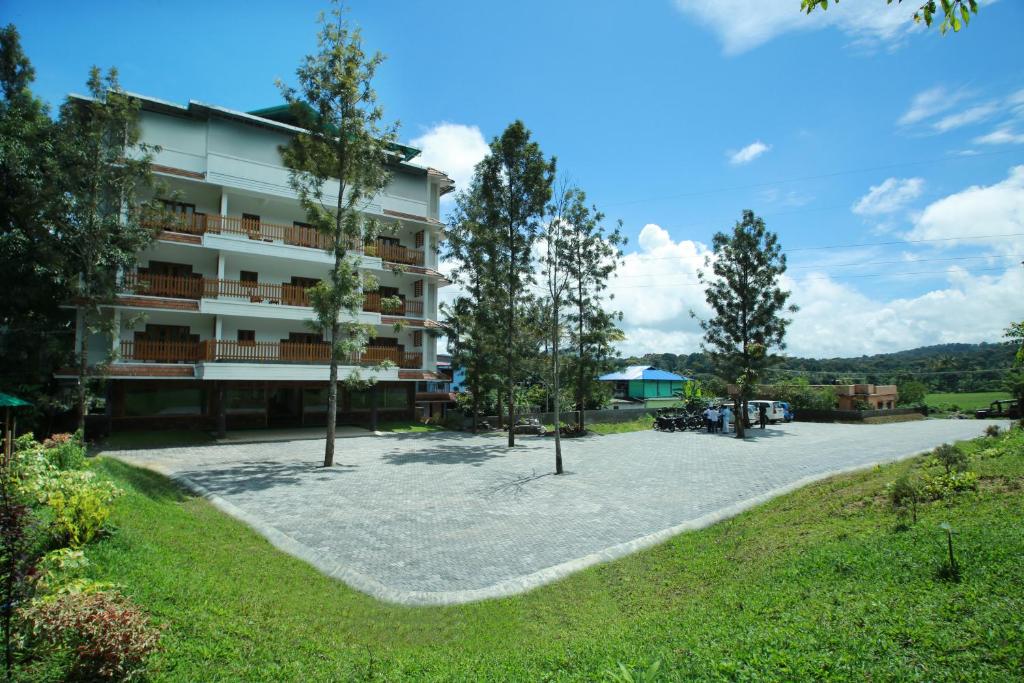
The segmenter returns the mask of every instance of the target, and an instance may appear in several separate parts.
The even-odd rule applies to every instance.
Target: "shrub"
[[[64,470],[82,469],[85,465],[86,459],[86,451],[83,443],[79,435],[63,434],[57,434],[46,440],[43,444],[47,458],[57,469]]]
[[[41,641],[68,651],[72,662],[69,678],[80,680],[129,680],[144,673],[147,658],[158,648],[160,630],[149,623],[149,619],[124,596],[112,591],[64,593],[36,602],[23,612],[23,616],[31,626],[33,635]]]
[[[909,508],[912,515],[912,522],[916,524],[917,520],[917,503],[920,496],[920,492],[918,484],[911,479],[909,475],[904,474],[891,483],[887,485],[890,500],[894,509],[897,513],[901,513]]]
[[[112,502],[121,494],[121,490],[108,481],[97,479],[93,472],[73,471],[61,471],[47,482],[41,495],[42,501],[53,511],[52,530],[57,541],[77,547],[89,542],[100,532],[110,515]]]
[[[922,478],[922,493],[929,499],[936,500],[944,498],[950,495],[964,491],[977,489],[977,474],[970,472],[961,472],[953,471],[940,473],[935,475],[925,474]]]
[[[933,451],[934,460],[945,468],[946,473],[949,474],[955,471],[961,471],[965,469],[967,465],[967,456],[957,446],[950,444],[942,444]]]
[[[985,436],[993,438],[1000,436],[1001,431],[998,425],[989,425],[985,431]]]

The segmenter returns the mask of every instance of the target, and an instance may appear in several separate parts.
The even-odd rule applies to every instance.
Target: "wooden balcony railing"
[[[201,342],[194,342],[122,340],[120,354],[122,358],[128,360],[162,362],[194,362],[201,359]]]
[[[207,340],[198,343],[197,360],[212,361],[272,363],[282,362],[326,364],[330,361],[330,346],[325,342],[315,343],[249,341],[224,340]],[[355,354],[340,361],[344,365],[374,365],[386,360],[391,362],[404,369],[419,369],[422,365],[422,354],[417,352],[406,352],[396,347],[377,347],[369,346],[363,354]]]
[[[271,242],[282,242],[289,245],[326,250],[332,249],[333,240],[310,227],[271,223],[215,214],[195,214],[187,216],[154,215],[143,220],[143,225],[152,229],[199,235],[207,233],[243,235],[253,240]],[[356,240],[348,242],[348,250],[380,258],[385,261],[406,265],[424,266],[424,251],[379,241],[363,244]]]
[[[122,281],[122,291],[134,294],[160,297],[192,299],[225,297],[243,299],[256,303],[265,303],[306,307],[311,307],[307,288],[284,283],[280,284],[196,277],[160,275],[133,272],[125,274]],[[378,292],[367,292],[362,310],[368,312],[379,312],[387,315],[423,317],[423,302],[418,300],[403,300],[399,307],[382,306],[382,295]]]
[[[369,312],[375,312],[387,315],[422,317],[423,313],[423,301],[401,299],[401,303],[397,306],[391,305],[385,305],[384,301],[394,297],[384,297],[378,292],[366,292],[362,311]]]

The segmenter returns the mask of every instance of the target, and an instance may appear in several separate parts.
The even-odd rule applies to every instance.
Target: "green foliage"
[[[81,469],[85,467],[86,461],[86,451],[81,433],[74,434],[55,434],[44,442],[43,446],[47,459],[56,469],[63,470]]]
[[[790,293],[779,288],[779,278],[786,272],[786,261],[776,234],[768,231],[763,220],[749,210],[744,210],[741,220],[736,223],[731,233],[719,232],[713,236],[714,259],[708,256],[699,278],[705,285],[706,300],[714,315],[710,320],[699,320],[704,336],[702,348],[710,357],[718,375],[729,382],[739,385],[742,399],[749,399],[767,369],[781,360],[771,349],[785,349],[785,332],[790,321],[782,314],[795,312],[798,308],[787,304]],[[743,424],[741,420],[737,424],[737,437],[743,437]]]
[[[100,532],[110,516],[112,503],[121,494],[121,490],[108,481],[96,477],[94,472],[73,470],[58,472],[44,484],[39,499],[53,512],[50,527],[53,535],[58,542],[75,547],[79,547],[93,540]]]
[[[968,461],[967,455],[959,448],[955,445],[951,444],[943,444],[932,451],[932,454],[935,461],[945,468],[946,473],[963,471],[967,467]]]
[[[912,519],[912,523],[917,524],[917,505],[921,495],[920,485],[908,474],[904,474],[886,486],[890,501],[894,510],[899,514],[910,511]]]
[[[23,616],[31,625],[34,638],[66,652],[72,663],[67,675],[70,680],[97,681],[125,681],[138,678],[145,672],[147,659],[159,648],[160,629],[154,627],[147,616],[128,599],[115,590],[95,592],[71,592],[58,594],[50,599],[38,601],[24,611]]]
[[[303,132],[295,134],[281,150],[283,162],[289,168],[289,179],[310,224],[327,239],[334,262],[328,277],[307,291],[316,317],[314,326],[324,333],[331,349],[327,412],[328,418],[324,465],[333,465],[339,360],[366,350],[374,328],[343,319],[342,312],[357,319],[364,300],[358,262],[348,250],[371,240],[381,230],[377,220],[359,209],[387,185],[391,151],[397,140],[397,126],[385,127],[372,81],[384,57],[379,53],[369,55],[364,51],[361,30],[350,26],[336,0],[329,15],[321,15],[317,53],[306,56],[297,71],[298,88],[278,83],[281,92]],[[347,382],[350,387],[365,382],[357,375]]]
[[[952,472],[926,473],[922,475],[922,484],[921,488],[923,496],[932,500],[939,500],[963,492],[976,490],[978,478],[976,473],[968,471],[959,472],[955,471]]]
[[[898,395],[897,404],[905,406],[919,405],[923,403],[928,392],[928,387],[922,382],[914,380],[909,380],[898,384]]]
[[[663,679],[660,671],[662,663],[661,660],[656,660],[644,666],[633,668],[628,667],[620,661],[616,670],[610,670],[605,673],[606,679],[614,683],[654,683]]]
[[[978,9],[978,0],[925,0],[914,13],[913,18],[915,23],[923,23],[930,28],[936,15],[941,16],[940,33],[945,34],[949,29],[958,32],[969,24],[972,13],[977,15]],[[801,9],[809,14],[819,7],[823,10],[828,9],[829,0],[801,0]],[[892,5],[894,0],[887,0],[887,4]],[[840,0],[832,0],[837,5]],[[899,4],[903,0],[895,0]]]

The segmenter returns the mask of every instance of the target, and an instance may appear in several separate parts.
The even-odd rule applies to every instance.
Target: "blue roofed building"
[[[680,402],[678,397],[684,390],[684,385],[691,379],[650,366],[630,366],[621,371],[606,374],[599,377],[599,381],[612,383],[613,399],[643,404],[645,408],[655,408],[668,406]]]

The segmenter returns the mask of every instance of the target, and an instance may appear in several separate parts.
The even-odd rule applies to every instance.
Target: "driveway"
[[[380,599],[407,604],[457,603],[521,592],[589,566],[656,544],[684,530],[703,527],[784,492],[829,475],[907,457],[945,442],[979,436],[992,421],[931,420],[883,425],[791,424],[752,430],[756,437],[743,442],[727,437],[694,433],[641,432],[563,440],[566,475],[553,476],[553,442],[543,437],[521,437],[510,451],[503,435],[440,433],[356,437],[339,440],[335,468],[321,468],[323,440],[219,445],[115,452],[108,455],[171,475],[230,514],[253,526],[276,546],[313,564],[320,570]]]

